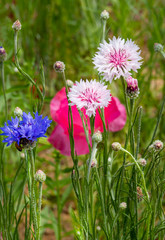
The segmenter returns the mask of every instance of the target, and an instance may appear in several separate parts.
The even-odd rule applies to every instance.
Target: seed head
[[[2,62],[6,60],[6,57],[7,55],[5,50],[1,45],[0,50],[0,62]]]
[[[35,175],[34,178],[35,176],[35,180],[42,183],[43,182],[46,180],[46,175],[42,170],[38,170]]]
[[[23,114],[23,112],[21,108],[17,107],[16,107],[14,111],[14,115],[18,117],[21,117]]]
[[[127,208],[127,203],[126,202],[122,202],[121,204],[120,202],[119,208],[123,210]]]
[[[101,142],[102,140],[102,135],[100,131],[98,131],[94,133],[92,137],[92,140],[97,143]]]
[[[117,142],[113,142],[115,143],[112,143],[112,148],[114,151],[118,151],[121,150],[121,144]]]
[[[56,61],[54,64],[54,66],[53,66],[55,71],[58,72],[63,72],[65,69],[65,64],[64,63],[60,61]]]
[[[127,86],[126,93],[129,98],[134,98],[138,97],[139,93],[138,83],[137,79],[135,79],[130,76],[129,76],[126,81],[127,81]]]
[[[13,30],[17,31],[16,32],[20,30],[21,30],[21,24],[19,20],[16,20],[13,24],[12,26]]]
[[[138,161],[138,162],[141,166],[145,166],[147,163],[145,159],[144,158],[140,158]]]
[[[105,10],[101,12],[100,17],[102,20],[106,20],[109,19],[109,14],[107,10]]]

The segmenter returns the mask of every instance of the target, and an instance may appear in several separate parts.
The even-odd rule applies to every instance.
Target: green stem
[[[29,81],[30,81],[31,84],[34,85],[37,90],[42,102],[41,106],[39,110],[41,110],[42,104],[43,106],[44,97],[40,89],[33,79],[25,72],[23,71],[19,64],[18,58],[17,55],[18,51],[17,53],[17,44],[18,40],[17,42],[18,33],[19,32],[15,31],[14,36],[14,46],[15,62],[16,66],[20,73]]]
[[[5,86],[4,71],[4,62],[0,62],[0,70],[1,72],[2,86],[4,98],[5,108],[5,119],[7,123],[8,117],[8,111],[7,100],[5,90]]]
[[[105,39],[105,35],[106,25],[107,20],[104,20],[103,18],[102,23],[103,30],[102,33],[102,43]]]
[[[56,168],[55,174],[56,176],[56,181],[57,197],[57,220],[58,224],[57,222],[58,226],[58,240],[62,239],[61,238],[61,216],[60,218],[61,214],[60,216],[61,212],[61,208],[60,195],[60,190],[59,181],[60,165],[60,160],[58,157],[56,163],[57,163]]]
[[[33,154],[33,150],[31,149],[28,151],[31,163],[31,177],[32,181],[31,186],[31,200],[32,210],[33,220],[34,232],[35,237],[38,229],[37,226],[37,220],[36,205],[35,187],[34,174],[35,176],[35,166]]]
[[[41,212],[42,198],[42,182],[39,182],[39,194],[38,209],[38,214],[37,215],[38,219],[37,217],[38,223],[37,240],[40,240],[40,220]]]
[[[145,181],[144,174],[136,160],[131,153],[126,150],[123,148],[121,148],[121,150],[129,155],[130,155],[134,162],[136,166],[140,173],[143,186],[146,197],[149,210],[148,213],[149,211],[148,215],[149,213],[147,224],[146,236],[146,240],[148,240],[149,231],[151,219],[151,214],[152,210],[149,197],[147,190]]]
[[[102,186],[99,175],[97,168],[95,168],[96,177],[97,181],[98,190],[100,198],[102,210],[104,225],[105,230],[106,234],[106,238],[109,239],[108,236],[109,235],[108,232],[108,226],[107,219],[106,215],[105,206],[103,195],[103,191]]]
[[[87,172],[87,182],[89,185],[89,179],[91,167],[92,161],[93,159],[94,161],[97,150],[97,144],[95,141],[93,144],[91,155],[88,163]]]

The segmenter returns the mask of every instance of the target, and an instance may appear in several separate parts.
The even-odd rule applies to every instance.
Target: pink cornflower
[[[125,40],[120,38],[113,37],[113,40],[109,39],[109,43],[108,44],[105,40],[103,43],[100,43],[100,46],[93,59],[93,64],[94,62],[95,67],[98,71],[103,77],[103,79],[107,81],[112,82],[113,78],[116,80],[122,76],[125,78],[132,74],[129,72],[132,70],[136,72],[140,67],[142,63],[142,62],[139,61],[142,59],[140,56],[141,51],[140,51],[138,46],[130,39]]]
[[[68,94],[69,99],[71,102],[70,104],[71,106],[76,105],[78,109],[86,108],[86,113],[90,118],[92,115],[95,116],[97,107],[98,108],[102,108],[107,107],[111,99],[110,92],[110,90],[107,90],[107,86],[106,86],[102,83],[95,81],[97,80],[92,80],[90,81],[86,80],[86,82],[81,79],[80,82],[76,82],[76,83],[77,84],[73,85]]]
[[[56,123],[56,125],[48,140],[50,143],[64,155],[69,155],[71,154],[69,134],[68,109],[68,102],[65,89],[64,87],[55,95],[50,104],[50,110],[52,118]],[[126,122],[126,111],[124,105],[121,104],[118,98],[111,96],[111,101],[109,105],[105,109],[104,107],[104,112],[107,129],[108,131],[115,132],[120,131],[124,126]],[[73,130],[74,128],[73,134],[75,145],[75,151],[77,155],[81,155],[89,153],[88,145],[86,139],[81,118],[76,106],[76,105],[71,106],[73,118]],[[95,119],[95,132],[104,132],[102,121],[97,108]],[[86,114],[86,110],[83,108],[82,110],[84,114],[85,120],[87,124],[89,132],[90,143],[92,143],[91,135],[90,122],[89,118]]]

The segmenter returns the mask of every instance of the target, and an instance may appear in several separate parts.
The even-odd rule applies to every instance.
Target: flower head
[[[22,27],[20,22],[21,21],[17,20],[13,23],[12,27],[14,31],[15,29],[16,32],[22,29],[20,28]]]
[[[144,158],[140,158],[138,161],[138,163],[142,166],[146,166],[147,163],[145,159]]]
[[[103,20],[107,20],[109,18],[109,14],[107,10],[103,10],[100,15],[100,18]]]
[[[68,128],[69,130],[68,113],[68,102],[64,86],[54,97],[51,102],[50,106],[50,110],[52,118],[57,124],[48,140],[50,143],[64,155],[70,155],[71,153]],[[105,120],[107,125],[107,130],[113,132],[120,131],[124,126],[126,122],[126,112],[125,108],[116,97],[111,96],[111,100],[110,104],[106,107],[104,109]],[[81,118],[76,105],[71,107],[73,118],[73,126],[74,130],[73,134],[75,145],[75,151],[77,155],[87,154],[89,151]],[[95,132],[99,131],[102,132],[104,131],[102,121],[100,116],[98,110],[96,110],[95,123]],[[91,133],[89,117],[87,115],[85,109],[82,109],[84,116],[86,122],[88,127],[90,143],[92,142],[90,135]]]
[[[65,69],[65,64],[64,63],[60,61],[56,61],[53,66],[53,67],[56,72],[63,72]]]
[[[164,49],[163,45],[158,43],[154,43],[154,48],[155,52],[160,52],[164,50]]]
[[[138,83],[137,79],[135,79],[130,76],[126,79],[127,85],[126,93],[129,98],[134,98],[138,97],[139,93]]]
[[[35,175],[34,177],[36,181],[41,182],[41,183],[45,181],[46,179],[46,175],[42,170],[38,170]]]
[[[113,142],[112,145],[112,149],[115,151],[120,151],[121,149],[121,144],[118,142]]]
[[[14,115],[18,117],[21,117],[23,114],[22,108],[21,110],[19,107],[16,107],[14,111]]]
[[[119,206],[119,208],[123,210],[127,208],[127,203],[125,202],[121,202]]]
[[[11,145],[14,142],[21,146],[22,147],[26,147],[30,146],[32,147],[34,142],[37,141],[38,138],[42,137],[46,137],[45,134],[47,129],[50,125],[51,121],[46,117],[42,119],[42,115],[39,116],[37,111],[34,115],[34,119],[29,112],[27,115],[24,111],[23,113],[21,122],[17,116],[15,117],[17,118],[11,118],[11,122],[9,119],[7,122],[4,127],[0,128],[3,132],[1,135],[8,136],[2,141],[7,143],[7,146]]]
[[[142,62],[139,61],[141,60],[139,48],[133,41],[128,39],[125,41],[124,39],[113,37],[113,40],[109,39],[109,43],[105,42],[101,43],[99,48],[97,49],[99,50],[95,55],[93,59],[93,64],[94,62],[95,67],[102,76],[103,76],[104,80],[112,82],[113,78],[116,79],[120,78],[122,76],[125,78],[131,75],[131,70],[137,72],[137,69],[139,69],[142,63]]]
[[[159,140],[155,140],[152,144],[152,145],[149,146],[149,151],[155,151],[156,152],[163,149],[163,142]]]
[[[76,83],[70,90],[68,94],[69,99],[71,102],[70,104],[71,106],[76,105],[78,109],[86,108],[86,113],[90,118],[93,114],[94,117],[96,113],[96,109],[100,107],[100,108],[107,107],[111,99],[109,90],[107,90],[107,86],[106,86],[102,83],[96,82],[96,80],[91,80],[90,83],[87,79],[86,82],[81,79],[80,82],[76,82]]]
[[[0,62],[2,62],[6,59],[6,55],[7,55],[5,50],[1,45],[0,50]]]

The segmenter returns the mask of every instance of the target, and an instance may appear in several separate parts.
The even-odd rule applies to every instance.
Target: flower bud
[[[101,12],[100,17],[102,20],[106,20],[109,19],[109,15],[108,11],[105,10]]]
[[[13,30],[17,31],[16,32],[20,30],[21,30],[21,24],[19,20],[16,20],[13,24],[12,26]]]
[[[141,166],[145,166],[147,163],[145,159],[144,158],[140,158],[138,161],[138,162]]]
[[[112,143],[112,148],[114,151],[118,151],[121,150],[121,144],[117,142],[113,142],[115,143]]]
[[[21,108],[17,107],[16,107],[14,111],[14,115],[18,117],[21,117],[23,114],[23,112]]]
[[[92,137],[92,140],[97,143],[101,142],[102,140],[102,135],[100,131],[98,131],[94,133]]]
[[[53,68],[54,68],[56,72],[63,72],[65,69],[65,64],[64,63],[60,61],[56,61],[54,64]]]
[[[153,145],[153,149],[156,151],[158,151],[162,149],[163,147],[163,142],[159,140],[155,140],[157,141],[154,141],[152,145]]]
[[[70,88],[74,85],[73,81],[69,80],[67,80],[66,83],[69,88]]]
[[[0,62],[4,62],[2,61],[6,60],[6,55],[7,55],[5,50],[1,45],[0,50]]]
[[[163,45],[158,43],[154,43],[154,48],[155,52],[160,52],[164,50],[164,49]]]
[[[127,203],[126,202],[122,202],[121,204],[120,202],[119,208],[123,210],[127,208]]]
[[[135,79],[130,76],[126,79],[127,83],[127,86],[126,93],[129,98],[134,98],[138,97],[139,93],[138,83],[137,79]]]
[[[42,170],[38,170],[35,175],[34,177],[36,181],[41,182],[41,183],[45,181],[46,179],[46,175]]]

